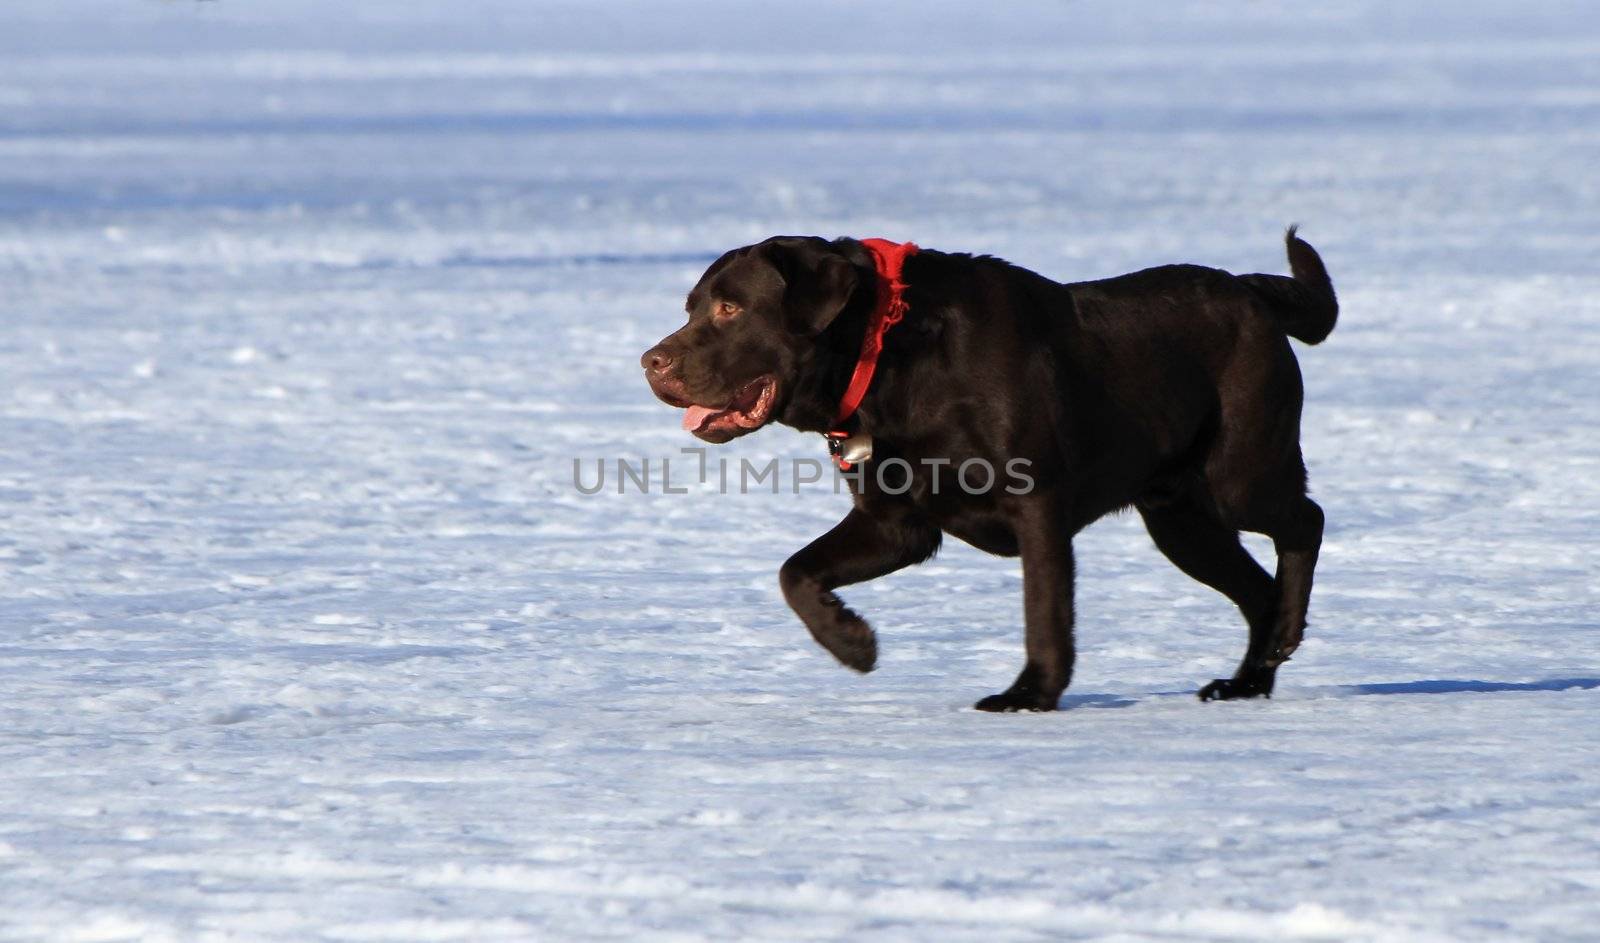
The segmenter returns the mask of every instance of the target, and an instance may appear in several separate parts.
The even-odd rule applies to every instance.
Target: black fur
[[[845,519],[786,561],[779,574],[784,596],[819,643],[849,667],[869,672],[877,658],[874,632],[833,591],[929,559],[948,533],[992,554],[1021,555],[1024,575],[1026,664],[1010,689],[977,702],[980,710],[1052,710],[1074,669],[1072,535],[1108,512],[1137,508],[1158,548],[1181,570],[1232,599],[1249,625],[1249,646],[1235,676],[1204,685],[1203,700],[1269,695],[1278,670],[1301,643],[1323,525],[1322,511],[1308,496],[1298,437],[1303,385],[1288,336],[1317,344],[1335,325],[1338,302],[1317,252],[1290,228],[1286,240],[1292,275],[1237,275],[1194,265],[1164,266],[1101,281],[1061,284],[995,258],[923,250],[905,264],[909,315],[890,332],[874,383],[848,427],[872,435],[875,451]],[[851,373],[875,296],[876,275],[866,248],[856,240],[779,237],[728,253],[712,265],[688,297],[689,322],[643,356],[651,387],[668,403],[723,407],[757,380],[776,384],[770,415],[740,414],[756,424],[773,419],[801,430],[826,431]],[[998,469],[1024,458],[1035,487],[1021,495],[999,488],[974,496],[957,485],[954,468],[975,457]],[[1266,573],[1238,542],[1241,529],[1269,535],[1278,556],[1276,576]],[[872,466],[895,456],[911,464],[909,490],[897,496],[879,485]],[[720,442],[749,430],[707,430],[703,437]]]

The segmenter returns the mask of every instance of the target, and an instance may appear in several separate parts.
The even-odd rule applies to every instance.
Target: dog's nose
[[[660,345],[645,352],[641,358],[641,365],[646,371],[657,373],[664,371],[672,365],[673,357]]]

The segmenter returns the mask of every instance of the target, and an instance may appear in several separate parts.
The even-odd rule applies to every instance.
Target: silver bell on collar
[[[848,470],[853,466],[871,459],[873,452],[873,441],[871,436],[863,432],[847,435],[841,432],[827,433],[830,453],[840,470]]]

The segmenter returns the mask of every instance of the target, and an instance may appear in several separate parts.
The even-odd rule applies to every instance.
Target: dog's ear
[[[854,265],[827,241],[817,237],[775,237],[762,244],[765,256],[778,271],[784,282],[784,315],[789,329],[795,333],[814,337],[827,328],[848,303],[858,284],[858,276]]]

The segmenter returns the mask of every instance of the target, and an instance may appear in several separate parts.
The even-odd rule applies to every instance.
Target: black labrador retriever
[[[659,399],[686,410],[684,426],[705,441],[721,443],[775,421],[801,430],[831,433],[854,463],[853,508],[839,524],[788,559],[779,572],[783,595],[820,644],[850,668],[870,672],[877,658],[874,631],[833,592],[929,559],[947,532],[987,552],[1023,560],[1026,664],[1010,689],[977,702],[980,711],[1053,710],[1074,666],[1073,534],[1107,513],[1134,506],[1159,549],[1182,571],[1233,600],[1249,625],[1249,647],[1233,678],[1210,681],[1198,693],[1203,700],[1270,696],[1276,673],[1302,640],[1325,516],[1308,495],[1299,438],[1303,385],[1289,336],[1316,345],[1334,329],[1338,303],[1321,258],[1291,227],[1285,239],[1292,276],[1229,273],[1195,265],[1163,266],[1105,280],[1062,284],[994,257],[928,251],[871,240],[778,237],[728,252],[711,265],[687,297],[688,323],[642,355],[648,382]],[[970,488],[974,459],[991,469],[1025,469],[1026,487]],[[1273,577],[1238,542],[1241,529],[1269,535],[1279,560]]]

